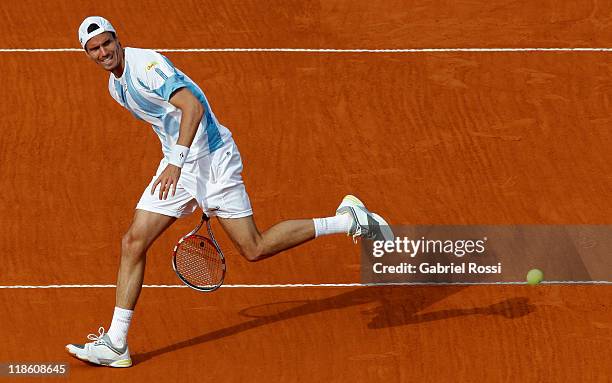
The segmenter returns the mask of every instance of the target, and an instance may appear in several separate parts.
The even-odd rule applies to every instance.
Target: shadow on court
[[[367,304],[377,304],[374,308],[363,310],[362,314],[370,318],[367,326],[371,329],[378,329],[441,320],[463,316],[478,315],[499,316],[510,319],[519,318],[535,311],[535,306],[529,304],[528,299],[523,297],[509,299],[488,306],[463,309],[449,309],[419,314],[428,307],[468,287],[464,286],[427,286],[406,288],[407,287],[363,287],[331,297],[315,300],[280,302],[250,307],[241,311],[240,315],[251,320],[204,334],[154,350],[132,356],[133,361],[137,364],[166,353],[231,336],[256,328],[273,323],[331,310],[338,310],[349,307]]]

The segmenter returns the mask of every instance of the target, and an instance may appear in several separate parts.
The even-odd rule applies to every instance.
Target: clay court
[[[243,156],[245,181],[259,226],[265,229],[281,219],[331,216],[344,195],[352,192],[394,224],[536,224],[611,224],[612,156],[612,52],[608,50],[549,50],[545,48],[612,48],[612,6],[606,2],[456,1],[215,1],[84,1],[78,2],[25,0],[0,6],[0,69],[4,75],[0,148],[0,232],[2,328],[1,362],[68,362],[70,376],[44,379],[62,381],[118,381],[279,382],[610,381],[612,366],[606,361],[612,352],[612,285],[596,284],[394,286],[360,287],[360,247],[344,236],[325,237],[262,262],[249,263],[240,257],[215,221],[212,226],[228,259],[226,286],[209,295],[182,288],[169,263],[174,243],[198,222],[198,215],[177,222],[155,243],[148,256],[145,285],[138,305],[129,336],[134,366],[128,370],[93,367],[68,356],[64,344],[86,340],[86,335],[110,324],[114,302],[114,288],[115,281],[121,237],[130,224],[135,205],[161,159],[160,143],[150,127],[116,104],[107,93],[108,76],[78,49],[77,28],[84,17],[97,13],[112,21],[124,46],[158,49],[202,87],[219,121],[231,130]],[[601,281],[612,281],[612,269],[598,268]],[[277,51],[273,48],[309,48],[313,51]],[[52,285],[87,285],[83,287],[30,288]],[[258,48],[262,51],[233,50],[229,48]]]

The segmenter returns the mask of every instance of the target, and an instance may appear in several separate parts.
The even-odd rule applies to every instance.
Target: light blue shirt
[[[168,159],[172,148],[176,143],[179,135],[179,128],[182,112],[168,101],[173,92],[181,88],[188,88],[204,106],[205,112],[199,126],[186,161],[193,161],[217,150],[226,142],[231,140],[231,132],[217,121],[203,92],[191,79],[178,69],[164,56],[152,50],[132,48],[125,48],[124,72],[121,77],[117,78],[111,73],[109,79],[109,91],[112,97],[121,105],[127,109],[137,118],[150,123],[161,141],[164,156]]]

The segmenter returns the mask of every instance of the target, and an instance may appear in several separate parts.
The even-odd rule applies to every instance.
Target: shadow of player
[[[535,310],[535,306],[529,304],[528,298],[523,297],[518,297],[505,300],[501,302],[484,307],[448,309],[430,312],[420,314],[411,309],[410,305],[403,306],[403,305],[384,303],[371,310],[366,310],[361,313],[372,317],[367,328],[376,329],[449,319],[457,317],[477,315],[494,316],[500,316],[509,319],[519,318],[529,314]]]
[[[282,321],[331,310],[339,310],[349,307],[370,304],[376,304],[375,308],[363,311],[364,315],[373,316],[368,324],[368,328],[375,329],[433,321],[468,315],[497,315],[510,319],[521,317],[534,311],[535,307],[528,304],[528,298],[514,298],[482,308],[452,309],[418,314],[426,308],[468,287],[466,286],[412,286],[408,288],[400,286],[386,287],[363,287],[330,297],[321,299],[300,301],[282,302],[255,306],[244,309],[238,314],[250,320],[210,332],[154,350],[132,356],[134,363],[138,364],[160,355],[238,334],[259,327]]]

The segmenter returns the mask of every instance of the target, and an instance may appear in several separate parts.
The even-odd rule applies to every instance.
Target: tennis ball
[[[543,279],[544,276],[542,271],[538,269],[531,269],[527,274],[527,283],[531,285],[539,284]]]

